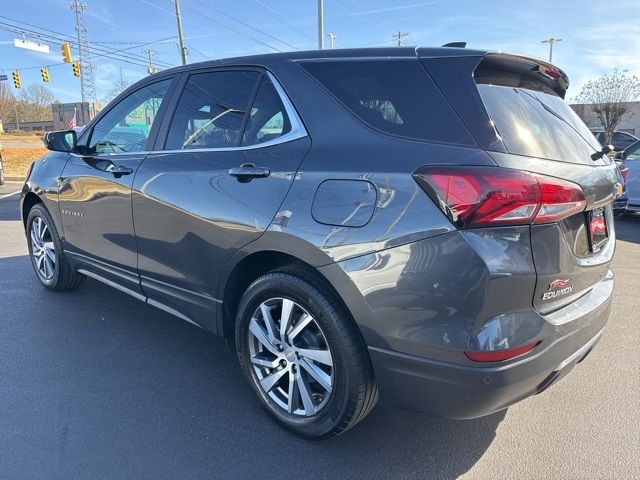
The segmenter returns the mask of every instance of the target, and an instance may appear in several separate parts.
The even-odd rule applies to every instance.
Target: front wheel
[[[329,289],[303,271],[280,271],[267,274],[254,281],[244,294],[240,303],[236,325],[236,344],[239,360],[262,406],[279,424],[306,438],[327,438],[340,434],[363,419],[376,404],[377,392],[368,355],[355,326],[342,306]]]
[[[60,238],[53,221],[46,208],[41,204],[36,204],[30,211],[26,222],[29,253],[32,265],[41,284],[50,289],[58,291],[76,288],[85,280],[85,276],[75,271],[69,264],[62,250]]]

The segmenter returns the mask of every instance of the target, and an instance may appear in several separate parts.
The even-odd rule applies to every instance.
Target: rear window
[[[486,108],[508,152],[515,154],[576,163],[592,163],[590,155],[601,148],[593,134],[566,102],[545,86],[530,83],[526,86],[505,86],[493,84],[478,84],[477,86]]]
[[[358,118],[373,128],[392,135],[421,140],[474,146],[475,142],[458,117],[421,65],[417,60],[385,60],[342,60],[301,62],[301,66],[314,77]]]

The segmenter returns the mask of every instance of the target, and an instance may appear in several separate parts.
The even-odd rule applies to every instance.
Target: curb
[[[17,181],[24,182],[26,178],[27,177],[25,177],[6,176],[5,177],[5,181]]]

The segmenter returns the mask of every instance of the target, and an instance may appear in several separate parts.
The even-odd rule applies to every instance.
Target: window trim
[[[270,71],[266,70],[262,73],[267,76],[273,85],[283,105],[291,125],[291,130],[284,135],[266,142],[245,146],[211,147],[196,148],[190,149],[164,149],[164,142],[166,139],[166,133],[161,147],[151,152],[139,152],[148,154],[153,152],[158,153],[190,153],[240,151],[264,148],[289,142],[309,136],[307,131],[293,104],[280,83]],[[171,117],[172,121],[179,104],[179,97],[174,107]],[[231,71],[226,69],[217,69],[210,72],[216,72]],[[252,94],[251,101],[252,107],[257,89]],[[244,133],[246,126],[246,121],[241,132],[241,138]],[[205,72],[188,72],[190,75]],[[262,79],[257,83],[257,88],[260,86]],[[236,68],[232,70],[242,70],[242,67]],[[182,91],[186,85],[186,82],[182,86]]]

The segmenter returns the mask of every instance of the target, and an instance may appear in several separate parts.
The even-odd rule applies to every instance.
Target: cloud
[[[113,8],[105,7],[105,5],[97,2],[92,2],[85,12],[85,15],[90,18],[98,21],[108,26],[112,27],[116,27],[117,23],[114,16],[112,12]]]
[[[392,7],[388,7],[376,9],[365,10],[357,12],[348,13],[346,16],[357,16],[377,14],[410,9],[433,5],[435,2],[424,2],[412,4],[396,6]]]

